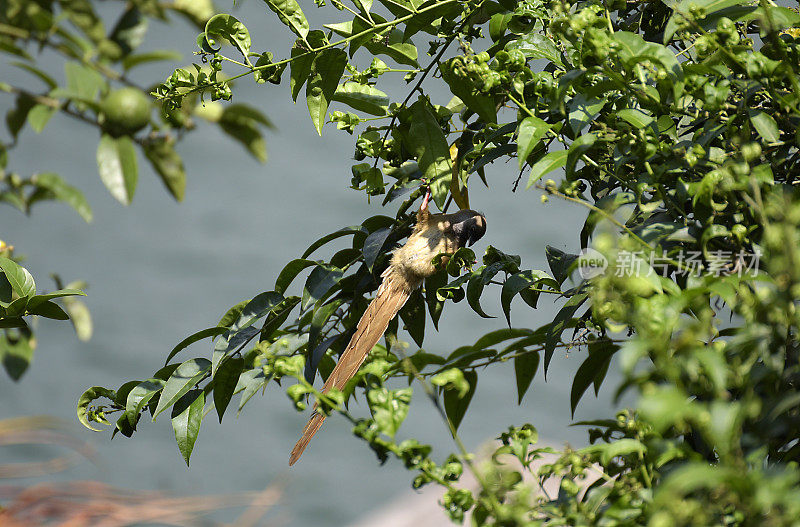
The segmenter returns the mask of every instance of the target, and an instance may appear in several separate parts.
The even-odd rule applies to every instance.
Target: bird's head
[[[450,227],[456,238],[458,247],[463,247],[470,246],[483,237],[486,231],[486,218],[480,213],[470,209],[464,209],[450,215]]]

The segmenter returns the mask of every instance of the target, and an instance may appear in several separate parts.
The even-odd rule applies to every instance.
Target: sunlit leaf
[[[130,138],[126,136],[115,138],[107,134],[103,134],[99,143],[97,151],[97,163],[101,179],[113,197],[125,205],[130,204],[136,189],[138,174],[136,155],[133,144]]]

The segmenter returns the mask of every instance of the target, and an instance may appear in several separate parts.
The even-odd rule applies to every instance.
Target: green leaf
[[[606,102],[604,98],[596,98],[592,97],[588,98],[582,93],[580,93],[569,101],[568,108],[569,112],[567,121],[574,134],[579,133],[584,127],[596,120]]]
[[[215,375],[218,368],[224,361],[229,353],[241,347],[254,338],[259,332],[258,328],[252,326],[248,326],[238,331],[230,331],[222,338],[216,341],[212,354],[212,361],[211,376]]]
[[[135,152],[132,140],[127,136],[115,138],[107,134],[103,134],[99,143],[97,153],[97,163],[101,179],[113,197],[125,205],[129,205],[135,192],[138,178],[138,172]]]
[[[14,292],[21,297],[31,297],[35,295],[36,289],[35,283],[33,277],[25,268],[8,258],[0,256],[0,268],[4,272],[5,276]]]
[[[309,24],[298,3],[296,0],[265,0],[269,8],[279,16],[277,17],[297,35],[304,40],[309,31]]]
[[[352,38],[349,43],[349,56],[352,58],[357,50],[363,45],[369,42],[375,38],[377,32],[375,29],[375,23],[358,17],[356,17],[352,22]],[[377,22],[377,18],[373,17],[373,21]]]
[[[565,329],[569,326],[575,313],[588,297],[588,293],[581,293],[572,296],[559,311],[550,325],[547,335],[545,346],[544,370],[545,377],[556,346],[561,340],[561,335]]]
[[[471,165],[469,172],[470,173],[476,172],[484,169],[487,164],[492,163],[499,158],[504,157],[516,152],[518,150],[517,145],[512,143],[502,144],[500,146],[493,148],[487,148],[483,150],[483,155],[474,162]]]
[[[14,108],[6,113],[6,124],[12,138],[16,139],[20,131],[27,120],[29,112],[36,104],[32,98],[21,93],[16,99]]]
[[[14,61],[9,63],[11,65],[25,70],[34,75],[47,85],[51,90],[58,86],[57,82],[46,72],[30,64],[23,62]]]
[[[101,429],[95,428],[90,424],[88,413],[89,404],[93,401],[101,397],[105,397],[113,401],[116,396],[115,392],[106,388],[98,386],[95,386],[85,391],[80,397],[77,404],[77,415],[79,422],[88,429],[98,432],[102,431]]]
[[[749,15],[746,19],[757,19],[762,26],[762,31],[777,31],[800,26],[800,14],[795,9],[788,7],[767,4],[766,6],[755,8],[755,6],[741,6],[735,12],[736,14]],[[734,21],[739,20],[730,12],[734,10],[725,10],[725,14]],[[715,25],[718,20],[714,20]],[[724,14],[718,13],[720,15]]]
[[[296,101],[299,94],[300,90],[307,80],[311,72],[311,68],[316,54],[310,53],[305,49],[297,46],[291,48],[291,55],[292,60],[289,65],[290,69],[290,88],[292,100]]]
[[[179,399],[190,390],[208,373],[211,368],[211,363],[208,359],[202,358],[191,359],[179,365],[169,378],[164,386],[156,409],[153,416],[153,420],[168,407],[173,405]]]
[[[106,83],[102,75],[93,69],[77,62],[66,62],[64,66],[67,83],[67,96],[75,96],[80,100],[93,101],[104,87],[105,89]]]
[[[304,258],[301,258],[290,261],[281,271],[276,280],[275,287],[275,291],[279,293],[284,293],[296,276],[306,268],[320,264],[321,263],[313,260],[308,260]]]
[[[344,103],[354,109],[376,116],[386,116],[388,105],[390,101],[387,95],[373,86],[354,82],[347,82],[342,85],[339,85],[333,95],[332,100]]]
[[[394,438],[399,428],[407,416],[412,396],[412,388],[409,387],[404,389],[391,390],[382,387],[367,391],[367,398],[371,413],[380,431],[390,437]]]
[[[337,267],[324,264],[317,264],[317,266],[309,275],[305,284],[303,292],[301,307],[304,310],[313,303],[325,297],[330,290],[341,280],[344,274],[343,270]]]
[[[496,318],[485,313],[480,304],[480,299],[486,282],[482,278],[480,275],[472,275],[467,283],[466,296],[469,305],[481,318]]]
[[[28,305],[26,309],[29,314],[42,316],[48,318],[58,320],[68,320],[69,318],[68,314],[58,305],[51,301],[45,301],[32,308]]]
[[[286,298],[267,315],[267,319],[262,327],[260,340],[272,340],[276,335],[276,333],[283,324],[288,318],[291,312],[301,301],[300,297],[294,296]]]
[[[505,50],[511,50],[516,49],[522,52],[526,57],[526,59],[542,59],[547,60],[563,68],[564,66],[560,52],[553,41],[544,32],[530,31],[507,43]]]
[[[362,15],[368,15],[373,4],[373,0],[354,0],[360,11]]]
[[[78,339],[83,342],[90,340],[93,332],[93,326],[90,311],[84,302],[72,297],[66,297],[62,299],[63,306],[69,317]]]
[[[217,326],[221,327],[228,328],[238,319],[242,311],[247,303],[251,300],[247,299],[249,300],[244,300],[229,308],[226,312],[221,318],[217,325]]]
[[[438,300],[442,302],[449,299],[456,303],[464,299],[465,293],[462,288],[464,283],[468,281],[470,275],[466,274],[461,276],[441,287],[436,292],[437,301]]]
[[[6,308],[6,315],[14,317],[19,316],[24,314],[27,306],[28,297],[20,297],[10,303]]]
[[[272,123],[256,109],[248,105],[242,104],[233,104],[225,107],[219,121],[220,128],[227,134],[242,144],[254,158],[263,163],[267,160],[266,144],[259,126],[272,127]]]
[[[641,454],[647,451],[646,446],[638,440],[631,438],[620,438],[608,443],[602,443],[586,447],[584,450],[588,452],[595,452],[601,454],[600,462],[604,465],[608,465],[615,457],[624,456],[632,454]]]
[[[409,333],[416,344],[421,347],[423,345],[425,330],[425,304],[421,291],[415,290],[406,303],[399,312],[400,318],[405,323],[405,328]]]
[[[145,37],[149,21],[139,8],[134,5],[129,7],[121,16],[109,36],[109,40],[117,44],[120,48],[123,55],[127,55],[140,46]]]
[[[303,260],[309,256],[317,249],[323,246],[329,242],[344,236],[352,235],[362,231],[362,227],[358,225],[343,228],[339,230],[324,236],[310,245],[302,255],[300,260],[295,260],[308,262],[308,266],[316,262],[308,260]]]
[[[373,56],[382,55],[386,55],[399,64],[404,64],[417,68],[419,65],[417,61],[418,55],[418,50],[411,40],[405,41],[403,38],[403,32],[395,27],[382,34],[383,38],[379,40],[373,39],[368,39],[361,43]],[[326,24],[324,27],[343,37],[352,37],[354,24],[352,20],[336,24]],[[374,21],[379,24],[383,24],[387,20],[375,13],[370,14]],[[367,28],[362,25],[362,30]]]
[[[458,397],[464,397],[469,391],[470,386],[464,377],[464,372],[458,368],[453,367],[439,373],[431,377],[430,382],[434,385],[449,390],[453,390],[457,393]]]
[[[260,55],[255,64],[254,79],[257,83],[262,84],[269,82],[273,84],[280,84],[282,75],[288,65],[284,63],[276,66],[271,52],[265,52]]]
[[[550,152],[532,166],[526,188],[528,189],[544,176],[557,169],[563,167],[566,163],[568,151],[564,150],[558,150],[560,151]]]
[[[483,121],[487,123],[497,123],[497,115],[495,103],[493,98],[474,91],[472,83],[463,82],[465,81],[453,71],[452,60],[442,64],[440,69],[443,79],[448,85],[452,94],[458,97],[466,104],[469,109],[478,114]]]
[[[243,57],[247,58],[251,47],[251,38],[248,30],[239,20],[232,16],[227,14],[217,14],[208,20],[205,27],[205,32],[208,38],[213,35],[221,37],[227,40],[237,48]]]
[[[290,56],[293,60],[289,63],[290,71],[290,88],[293,101],[296,101],[301,88],[306,82],[311,72],[312,65],[317,54],[308,50],[308,45],[302,39],[298,39],[295,43],[290,52]],[[309,32],[306,40],[312,48],[318,48],[328,43],[327,39],[321,30],[314,30]]]
[[[13,381],[18,381],[27,370],[32,359],[35,347],[35,340],[30,329],[25,326],[17,330],[0,332],[0,358],[7,373]]]
[[[319,135],[326,120],[328,106],[335,93],[347,63],[347,53],[340,48],[328,48],[317,55],[312,63],[311,72],[306,87],[306,99],[310,117]]]
[[[363,244],[362,253],[364,257],[364,262],[371,273],[373,271],[373,267],[385,244],[387,239],[392,232],[391,228],[386,227],[384,228],[380,228],[369,234]]]
[[[543,284],[558,290],[558,283],[543,271],[537,270],[527,270],[511,275],[504,283],[501,292],[501,307],[510,327],[510,311],[513,298],[518,294],[525,291],[541,282]],[[539,292],[531,292],[532,295],[538,296]]]
[[[749,0],[683,0],[679,2],[672,0],[664,2],[675,11],[664,29],[664,36],[663,43],[668,44],[680,26],[686,26],[683,20],[688,19],[692,20],[693,24],[688,25],[687,30],[696,31],[698,27],[706,31],[716,28],[717,21],[724,16],[734,21],[740,17],[750,13],[755,10],[755,6],[743,6],[742,4],[750,3]],[[699,12],[704,12],[705,16],[696,17],[692,13],[695,9]]]
[[[78,189],[65,182],[61,177],[54,173],[42,173],[32,176],[31,181],[33,184],[50,192],[56,200],[63,202],[73,208],[87,223],[92,221],[93,215],[91,208],[83,193]]]
[[[463,376],[469,386],[468,390],[464,394],[460,394],[457,390],[445,390],[444,395],[444,401],[445,413],[455,429],[459,426],[466,412],[477,387],[478,377],[476,371],[465,371]]]
[[[503,351],[508,351],[512,350],[519,351],[524,351],[514,358],[514,365],[516,384],[518,396],[518,404],[520,404],[532,381],[538,368],[540,357],[539,353],[531,350],[529,351],[520,346],[513,345]]]
[[[309,329],[308,344],[308,349],[313,351],[317,347],[322,330],[330,318],[343,303],[345,299],[339,298],[318,307],[314,311]]]
[[[602,339],[589,342],[589,355],[578,369],[573,380],[571,391],[570,400],[572,416],[574,417],[575,410],[582,396],[590,385],[594,382],[598,388],[599,384],[596,379],[604,377],[611,359],[616,351],[618,351],[619,346],[607,339]]]
[[[517,131],[517,152],[519,168],[522,169],[525,164],[528,157],[533,150],[540,142],[551,126],[541,119],[529,116],[520,122]]]
[[[645,60],[650,60],[656,65],[660,64],[665,69],[673,84],[673,92],[676,98],[680,95],[683,76],[683,71],[674,53],[661,44],[646,42],[641,35],[624,31],[618,31],[613,34],[613,39],[618,47],[619,58],[623,61],[624,67],[633,68]]]
[[[174,406],[171,420],[178,447],[188,467],[190,457],[201,425],[205,403],[205,395],[203,390],[192,390],[184,395]]]
[[[617,116],[630,124],[635,128],[641,129],[649,126],[653,123],[654,118],[643,110],[636,108],[627,108],[616,111]]]
[[[163,137],[159,137],[148,141],[143,145],[143,150],[145,155],[153,167],[172,196],[180,203],[183,199],[185,194],[186,182],[186,176],[182,159],[177,153],[174,148],[173,142]],[[226,128],[222,125],[223,130]]]
[[[235,323],[230,328],[231,335],[251,325],[257,320],[265,316],[278,306],[284,299],[282,294],[272,291],[260,293],[245,305]]]
[[[139,383],[131,389],[127,396],[124,415],[128,422],[131,428],[135,429],[139,416],[151,399],[163,389],[165,383],[164,379],[152,378]]]
[[[214,403],[219,419],[220,424],[225,411],[232,397],[244,367],[244,359],[237,357],[230,357],[219,366],[214,376],[213,381],[214,385],[213,396]]]
[[[749,115],[750,121],[763,140],[767,143],[774,143],[780,141],[780,133],[777,124],[772,116],[760,110],[750,110]]]
[[[43,131],[50,119],[55,114],[56,109],[50,106],[40,104],[36,104],[29,112],[27,118],[28,122],[33,130],[37,133],[41,133]]]
[[[122,65],[125,70],[129,70],[139,65],[157,61],[179,62],[183,58],[182,54],[174,50],[154,50],[156,51],[147,52],[139,54],[126,56],[122,61]]]
[[[85,292],[75,289],[59,289],[61,290],[54,291],[50,293],[32,296],[28,303],[28,308],[34,308],[40,304],[55,298],[61,298],[71,296],[85,296]]]
[[[375,41],[374,39],[365,43],[364,46],[372,55],[384,55],[390,58],[399,64],[407,65],[415,68],[419,67],[418,60],[418,51],[416,47],[410,39],[407,40],[403,38],[403,32],[396,27],[389,30],[388,35],[381,40]],[[372,18],[379,18],[374,13]]]
[[[452,167],[449,146],[442,130],[426,98],[421,95],[411,107],[411,124],[407,139],[409,150],[417,157],[418,166],[424,177],[431,185],[432,196],[439,209],[443,208],[449,192],[449,184],[452,177]]]
[[[209,337],[215,337],[228,331],[226,327],[218,326],[201,330],[185,338],[170,351],[165,361],[165,365],[178,353],[187,347],[194,343]]]
[[[557,283],[560,285],[568,278],[574,262],[578,259],[578,255],[566,253],[552,246],[548,245],[546,248],[546,257],[550,268]]]
[[[26,323],[22,317],[18,316],[10,317],[3,315],[0,319],[0,329],[9,328],[24,328],[28,327]]]
[[[479,338],[475,343],[473,347],[476,349],[485,349],[496,345],[496,344],[521,337],[529,337],[537,334],[528,329],[522,328],[503,328],[488,333]]]
[[[260,367],[246,371],[240,375],[239,382],[235,391],[237,392],[241,391],[238,409],[238,413],[241,413],[244,406],[261,387],[266,385],[269,379],[264,374],[263,368]]]
[[[694,397],[690,397],[677,386],[662,385],[642,396],[637,408],[643,417],[652,425],[657,433],[661,433],[670,427],[684,423],[686,419],[691,417],[697,413],[697,409],[693,401]]]
[[[435,328],[438,330],[438,322],[442,313],[444,305],[444,300],[439,299],[437,293],[438,289],[447,285],[447,274],[444,269],[435,273],[431,276],[425,279],[425,292],[426,302],[428,306],[428,311]]]
[[[453,19],[460,11],[460,5],[456,2],[443,2],[439,0],[428,0],[417,7],[417,15],[408,20],[403,35],[403,39],[407,40],[419,31],[424,31],[435,35],[436,31],[433,24],[438,18],[449,19]]]

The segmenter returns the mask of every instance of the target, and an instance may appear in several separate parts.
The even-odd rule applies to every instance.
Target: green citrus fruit
[[[135,133],[145,127],[149,122],[152,105],[148,96],[136,88],[126,87],[110,92],[101,102],[101,108],[105,119],[104,124],[104,129],[113,135],[126,135]]]

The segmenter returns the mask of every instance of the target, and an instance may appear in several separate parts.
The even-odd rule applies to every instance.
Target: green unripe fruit
[[[743,240],[747,233],[747,229],[744,225],[740,224],[736,224],[731,228],[731,232],[739,241]]]
[[[526,60],[525,55],[520,50],[514,49],[509,52],[508,67],[509,71],[517,71],[521,69],[525,64]]]
[[[132,134],[142,129],[149,123],[152,106],[149,97],[136,88],[127,87],[111,91],[100,103],[101,111],[104,118],[103,129],[112,135],[116,136]]]

